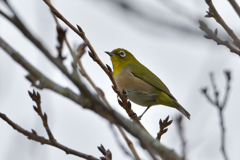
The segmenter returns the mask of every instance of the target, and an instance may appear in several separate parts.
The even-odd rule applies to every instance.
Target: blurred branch
[[[238,15],[240,18],[240,8],[236,1],[234,0],[228,0]]]
[[[83,104],[83,100],[81,100],[81,97],[80,97],[69,89],[68,88],[64,88],[61,86],[55,83],[49,79],[39,71],[35,68],[26,60],[17,52],[10,46],[0,37],[0,47],[8,54],[18,63],[29,72],[29,80],[39,81],[39,83],[33,84],[32,85],[40,89],[46,88],[56,92],[76,102],[76,103]]]
[[[65,57],[63,57],[62,52],[63,44],[64,40],[66,37],[66,30],[62,29],[63,28],[59,26],[61,25],[57,25],[57,35],[58,33],[57,39],[59,43],[57,47],[56,46],[58,53],[58,58],[59,58],[63,61],[65,59],[67,58]]]
[[[196,14],[197,13],[193,14],[189,9],[190,8],[184,7],[186,6],[182,5],[186,3],[181,3],[181,1],[165,0],[157,0],[162,3],[161,4],[167,7],[173,12],[174,12],[178,15],[180,15],[186,19],[187,19],[191,22],[195,24],[197,23],[197,17],[198,16],[194,17]]]
[[[229,160],[228,159],[225,147],[225,128],[223,114],[223,109],[225,108],[227,100],[228,100],[230,88],[231,74],[231,72],[229,71],[225,71],[225,75],[227,80],[226,84],[226,88],[225,95],[223,99],[222,103],[220,102],[219,97],[219,92],[215,83],[214,77],[213,73],[210,73],[210,77],[212,86],[213,88],[214,94],[214,98],[211,98],[208,93],[208,88],[206,87],[202,89],[202,92],[212,105],[213,104],[219,111],[220,120],[221,130],[221,147],[222,153],[224,157],[225,160]]]
[[[27,28],[18,17],[14,10],[8,2],[7,0],[3,1],[7,4],[8,8],[12,11],[13,15],[11,18],[11,16],[7,16],[3,11],[0,12],[3,16],[6,15],[5,17],[21,31],[40,51],[54,64],[73,82],[79,89],[80,90],[85,90],[86,88],[87,87],[80,82],[79,77],[74,74],[69,73],[67,69],[64,65],[63,63],[63,59],[60,57],[57,58],[53,57],[49,51],[43,45]]]
[[[208,39],[213,39],[219,45],[225,45],[228,49],[229,47],[230,51],[240,55],[240,50],[239,52],[240,46],[240,41],[239,39],[234,32],[225,22],[216,9],[213,3],[212,4],[212,0],[205,0],[205,1],[209,7],[209,10],[207,11],[207,15],[204,16],[207,18],[214,18],[218,24],[219,23],[222,26],[229,36],[233,40],[233,44],[239,49],[237,49],[231,45],[228,41],[224,41],[217,37],[218,32],[216,28],[214,32],[214,34],[212,30],[208,28],[208,27],[203,21],[199,21],[200,27],[200,29],[204,31],[207,35],[203,36]],[[238,14],[240,17],[240,10],[238,4],[233,0],[229,0],[230,3]]]
[[[240,47],[240,41],[234,32],[225,22],[219,14],[216,9],[213,3],[212,4],[212,0],[206,0],[206,2],[209,7],[209,11],[207,11],[207,15],[204,17],[210,18],[211,18],[211,17],[215,19],[217,23],[219,23],[225,30],[228,34],[233,40],[233,44],[235,44],[239,49]]]
[[[184,116],[180,115],[176,118],[177,120],[177,126],[179,135],[182,143],[182,148],[181,146],[182,152],[182,157],[183,155],[182,160],[186,160],[186,152],[187,154],[186,149],[186,141],[184,137],[184,130],[182,122],[183,118],[183,117]]]
[[[217,34],[218,36],[218,31],[216,28],[214,32],[210,29],[208,27],[206,23],[204,22],[199,20],[200,27],[198,27],[208,35],[204,35],[204,36],[206,39],[210,39],[214,40],[217,44],[218,45],[223,45],[230,49],[231,52],[235,53],[240,56],[240,51],[238,50],[229,43],[229,41],[224,41],[219,38],[218,38]]]
[[[42,113],[41,104],[40,94],[37,92],[36,94],[34,90],[32,91],[34,92],[28,92],[33,101],[35,101],[37,105],[37,107],[35,106],[33,106],[34,109],[41,118],[43,123],[44,128],[45,128],[48,135],[49,139],[47,139],[43,137],[38,135],[36,131],[32,129],[32,132],[30,132],[24,129],[17,124],[15,123],[4,114],[0,113],[0,118],[1,118],[16,130],[24,135],[28,137],[29,140],[33,140],[42,144],[42,145],[45,144],[53,146],[57,148],[66,152],[66,154],[70,154],[89,160],[98,160],[98,159],[90,155],[85,154],[72,149],[65,146],[57,142],[57,141],[54,137],[48,125],[47,116],[47,115],[45,112],[44,114]]]
[[[100,157],[101,159],[102,160],[112,160],[112,154],[110,150],[108,150],[110,149],[106,150],[103,145],[102,145],[98,147],[99,151],[104,155],[104,157]]]
[[[158,9],[158,8],[151,7],[148,3],[142,2],[144,7],[139,7],[142,5],[136,5],[134,2],[126,0],[107,0],[112,3],[113,3],[119,7],[125,15],[130,13],[138,17],[138,18],[143,20],[147,23],[165,27],[170,28],[179,32],[181,32],[187,34],[195,35],[199,36],[200,34],[200,32],[194,28],[188,27],[188,26],[177,23],[174,22],[176,21],[170,21],[169,18],[165,18],[165,16],[158,16],[161,15],[166,15],[167,13]],[[165,0],[162,4],[166,6],[168,6],[166,1]],[[176,12],[176,9],[174,8],[175,9],[169,8],[174,12]],[[146,8],[148,8],[148,11],[153,11],[151,12],[145,12]],[[178,8],[177,12],[181,11],[180,10],[178,5],[177,10]],[[190,16],[186,16],[186,14],[183,15],[190,19]],[[152,12],[153,13],[158,13],[153,16]],[[195,21],[196,22],[197,21],[197,17]],[[176,15],[180,15],[179,13]],[[191,21],[193,20],[191,17]]]
[[[111,125],[110,124],[110,128],[118,145],[126,155],[130,157],[131,159],[136,160],[136,159],[135,155],[134,158],[128,151],[123,144],[122,144],[120,139],[113,126]],[[128,142],[133,143],[131,141]],[[140,156],[139,159],[140,160]],[[124,133],[125,135],[125,132]]]
[[[62,71],[67,72],[66,68],[62,65],[59,63],[61,63],[60,61],[55,59],[46,48],[40,41],[40,40],[37,39],[29,30],[22,22],[19,18],[15,11],[14,10],[8,2],[8,0],[4,0],[5,3],[11,12],[12,12],[13,16],[10,16],[5,13],[2,11],[0,11],[0,14],[4,16],[6,18],[22,32],[25,36],[28,39],[40,50],[47,56],[49,60],[50,60],[62,70]]]

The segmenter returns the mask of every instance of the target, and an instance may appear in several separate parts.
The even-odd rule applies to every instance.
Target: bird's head
[[[106,51],[105,53],[107,53],[110,57],[113,65],[114,73],[115,74],[122,70],[125,67],[129,64],[131,64],[138,63],[138,62],[134,56],[128,51],[126,49],[118,48],[110,52]]]

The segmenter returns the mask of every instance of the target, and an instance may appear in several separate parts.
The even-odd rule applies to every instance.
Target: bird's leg
[[[151,106],[148,106],[146,110],[138,117],[138,120],[141,120],[142,117]]]

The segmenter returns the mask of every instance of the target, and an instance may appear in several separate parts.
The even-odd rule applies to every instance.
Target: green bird
[[[171,94],[169,90],[163,82],[153,73],[149,69],[143,65],[128,51],[122,48],[118,48],[113,50],[112,52],[106,52],[110,57],[112,62],[114,74],[115,79],[117,84],[120,89],[124,89],[127,93],[128,99],[137,104],[148,108],[139,117],[139,120],[149,108],[154,105],[163,105],[175,108],[179,111],[189,119],[190,119],[190,115],[177,101],[175,97]]]

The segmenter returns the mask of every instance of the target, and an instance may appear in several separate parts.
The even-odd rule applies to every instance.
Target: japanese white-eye
[[[143,65],[128,51],[122,48],[118,48],[110,52],[106,52],[111,58],[113,66],[114,76],[117,84],[120,89],[124,89],[127,93],[127,98],[133,102],[137,104],[142,106],[146,106],[147,108],[139,118],[141,119],[143,115],[151,106],[156,105],[163,105],[175,108],[179,111],[189,119],[190,119],[190,115],[177,101],[175,97],[171,94],[169,90],[163,82],[153,73],[147,68]]]

